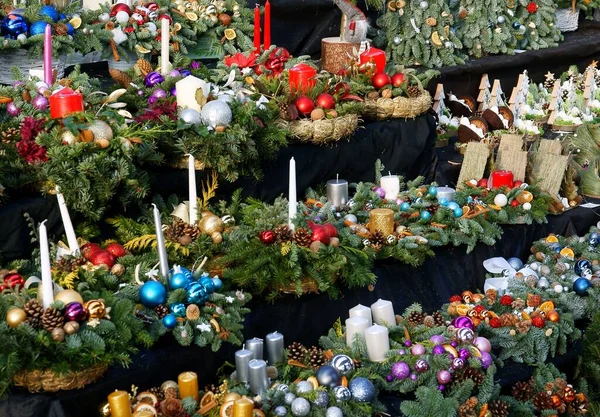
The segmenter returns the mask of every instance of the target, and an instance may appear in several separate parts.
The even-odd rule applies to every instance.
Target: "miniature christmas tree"
[[[491,95],[489,78],[487,74],[483,74],[480,82],[479,89],[479,93],[477,98],[478,106],[478,111],[482,111],[488,108],[491,100]]]
[[[562,37],[560,30],[556,26],[556,6],[552,0],[515,0],[515,20],[513,26],[517,32],[518,48],[523,49],[531,49],[535,50],[557,46]]]
[[[388,3],[388,12],[378,19],[378,24],[383,30],[388,53],[394,63],[408,65],[420,65],[428,67],[437,67],[460,64],[464,63],[464,56],[461,52],[462,44],[460,40],[450,29],[454,20],[445,1],[441,0],[425,0],[410,2],[401,0]],[[383,40],[379,37],[375,42]]]

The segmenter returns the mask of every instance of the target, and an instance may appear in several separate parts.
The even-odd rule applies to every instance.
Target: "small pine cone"
[[[436,19],[432,17],[428,17],[425,22],[428,26],[433,27],[437,25],[437,21]]]
[[[153,71],[153,69],[151,63],[146,60],[142,58],[141,58],[137,60],[136,65],[144,77],[149,73]]]
[[[42,318],[31,317],[27,317],[26,319],[26,323],[31,327],[35,329],[39,329],[43,328],[43,323],[41,319]]]
[[[420,312],[414,311],[408,315],[407,321],[409,325],[414,327],[415,326],[422,324],[424,319],[424,314]]]
[[[276,227],[275,227],[274,231],[277,243],[283,243],[291,241],[294,237],[294,233],[293,232],[289,227],[290,226],[283,224],[285,225],[280,225]]]
[[[377,245],[381,246],[385,244],[386,242],[386,238],[382,232],[381,231],[377,231],[372,235],[370,240],[372,245]]]
[[[492,400],[488,402],[488,410],[492,412],[492,417],[508,417],[509,413],[509,406],[507,402],[502,400]]]
[[[44,311],[42,305],[36,300],[38,299],[31,299],[24,305],[24,309],[26,312],[28,317],[38,318],[42,318],[43,314]]]
[[[311,232],[308,230],[304,228],[297,228],[294,234],[294,241],[297,245],[302,246],[308,247],[311,243]]]
[[[288,359],[290,360],[294,360],[300,362],[304,362],[304,361],[307,351],[306,347],[304,347],[301,343],[297,342],[293,342],[288,348]]]
[[[56,35],[63,36],[67,34],[68,33],[68,29],[65,23],[58,23],[54,25],[54,32]]]
[[[519,381],[512,387],[511,394],[514,398],[520,401],[528,401],[532,397],[534,388],[534,383],[533,379],[526,381]]]
[[[480,370],[470,367],[466,367],[461,370],[454,373],[453,382],[459,384],[469,379],[470,379],[474,382],[475,386],[482,384],[485,378],[484,374]]]
[[[217,387],[213,384],[209,384],[205,386],[204,389],[205,392],[211,392],[216,393],[217,391]]]
[[[478,402],[477,398],[476,397],[472,397],[459,406],[458,411],[458,416],[461,417],[477,417],[477,412],[476,414],[475,408]]]
[[[504,327],[508,327],[513,326],[519,321],[518,317],[513,314],[509,313],[505,313],[499,316],[501,324]]]
[[[325,361],[323,350],[318,347],[314,346],[313,345],[308,352],[308,365],[314,369],[316,369],[324,365]]]
[[[287,103],[278,103],[279,112],[279,116],[280,118],[285,120],[289,120],[288,105]]]
[[[164,399],[164,394],[163,390],[159,387],[153,387],[148,390],[148,391],[156,396],[159,402],[162,402]]]
[[[407,93],[408,97],[413,98],[419,97],[421,94],[421,90],[418,86],[414,85],[410,85],[412,86],[407,87]]]
[[[168,308],[164,305],[160,304],[162,305],[158,305],[155,309],[155,311],[159,319],[161,319],[165,317],[169,312]]]
[[[551,409],[553,408],[553,404],[551,396],[545,392],[538,392],[533,398],[533,403],[536,408],[536,409],[541,410]]]
[[[166,388],[164,391],[164,398],[167,399],[176,399],[179,397],[179,393],[177,388],[171,386],[171,387]]]
[[[435,321],[435,320],[432,315],[428,315],[424,317],[423,322],[424,325],[431,328],[436,326]]]
[[[112,68],[109,68],[109,73],[112,79],[118,84],[125,88],[129,87],[132,81],[132,78],[126,73],[120,70]]]
[[[435,326],[437,327],[445,325],[444,324],[444,320],[442,315],[441,312],[437,311],[436,310],[433,314],[432,312],[432,316],[435,322]]]
[[[195,304],[190,304],[186,309],[186,318],[189,320],[193,321],[197,320],[200,316],[200,308]]]
[[[3,142],[8,143],[18,140],[20,140],[20,130],[14,127],[8,127],[10,128],[5,128],[2,132],[1,136]]]
[[[161,404],[161,412],[164,417],[182,417],[186,414],[182,404],[181,400],[176,398],[166,398]]]
[[[58,327],[62,327],[64,323],[64,318],[61,312],[52,307],[48,307],[44,312],[42,316],[42,321],[43,327],[46,331],[50,332]]]

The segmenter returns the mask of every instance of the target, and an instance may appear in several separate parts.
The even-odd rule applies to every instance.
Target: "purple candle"
[[[44,31],[44,45],[43,56],[44,78],[44,82],[49,86],[53,85],[52,56],[52,30],[51,25],[47,24]]]

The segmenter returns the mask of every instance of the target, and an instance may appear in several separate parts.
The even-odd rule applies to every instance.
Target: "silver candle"
[[[441,198],[445,198],[448,202],[450,202],[454,201],[455,191],[453,188],[449,187],[445,186],[447,187],[437,187],[437,192],[436,196],[439,201]]]
[[[168,260],[165,242],[163,234],[161,218],[160,212],[155,204],[152,204],[153,208],[153,214],[154,218],[155,226],[156,239],[157,245],[156,245],[159,258],[161,275],[166,279],[168,284],[169,273],[169,269]]]
[[[252,351],[253,355],[253,359],[263,359],[263,339],[257,338],[255,336],[255,338],[247,340],[245,344],[246,349]]]
[[[256,395],[260,395],[268,388],[269,382],[267,375],[267,370],[266,361],[259,359],[251,359],[248,365],[248,370],[249,382],[250,390]]]
[[[270,365],[275,365],[278,363],[283,361],[284,357],[284,338],[282,334],[276,331],[267,335],[266,338],[267,353],[268,361]]]
[[[326,185],[326,190],[327,200],[335,207],[341,207],[345,205],[348,201],[348,182],[343,179],[336,178],[336,179],[328,181]]]
[[[252,359],[253,355],[252,351],[246,349],[242,349],[235,352],[235,361],[237,378],[238,382],[243,383],[247,383],[249,379],[249,363]]]

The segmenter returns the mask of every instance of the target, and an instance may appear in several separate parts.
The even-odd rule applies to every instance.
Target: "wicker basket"
[[[43,61],[42,57],[31,57],[26,49],[6,49],[0,51],[0,84],[10,84],[14,81],[12,75],[11,69],[16,66],[23,74],[28,75],[30,69],[38,69],[43,70]],[[52,61],[55,67],[56,79],[60,79],[64,76],[65,64],[65,57],[62,56]]]
[[[338,141],[353,134],[358,127],[359,119],[358,115],[352,114],[342,116],[331,119],[325,119],[314,121],[307,119],[299,120],[288,122],[284,120],[279,120],[278,123],[282,128],[289,130],[291,137],[301,142],[312,143],[320,145]]]
[[[580,9],[577,9],[573,12],[572,8],[560,8],[556,10],[556,26],[561,32],[565,32],[576,31],[578,28],[578,24]]]
[[[393,118],[414,118],[424,113],[430,108],[432,103],[430,94],[425,90],[421,95],[415,98],[399,97],[393,98],[379,98],[375,100],[365,100],[364,116],[369,119],[374,120],[383,120]]]
[[[19,373],[13,379],[15,386],[27,388],[31,392],[38,392],[42,391],[49,392],[54,392],[62,390],[71,390],[81,388],[101,378],[107,369],[107,365],[97,365],[84,370],[62,374],[57,374],[49,370],[31,370]]]

